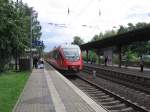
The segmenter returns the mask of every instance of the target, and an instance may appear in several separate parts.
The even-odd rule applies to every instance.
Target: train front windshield
[[[65,48],[63,49],[65,58],[71,60],[75,60],[79,59],[80,55],[80,50],[77,48]]]

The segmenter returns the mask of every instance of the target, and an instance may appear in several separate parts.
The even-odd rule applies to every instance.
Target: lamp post
[[[20,54],[18,52],[18,48],[16,48],[15,61],[15,69],[17,72],[18,68],[18,58],[21,58],[17,55]],[[19,11],[19,13],[22,8],[22,0],[18,1],[20,0],[17,0],[16,3],[17,10],[20,9]],[[22,21],[21,17],[17,20],[13,20],[15,21],[19,21],[20,25],[21,23],[21,19]],[[21,4],[21,6],[19,6],[19,1]],[[18,34],[16,35],[17,37],[18,39]]]
[[[32,42],[33,36],[32,38],[33,34],[32,36],[33,32],[32,34],[33,30],[32,32],[33,26],[32,28],[33,23],[33,19],[34,15],[37,16],[37,13],[35,13],[35,9],[34,11],[32,6],[30,10],[31,11],[30,14],[30,71],[32,71],[32,67],[33,63],[31,62],[33,62],[32,51]]]
[[[33,8],[31,6],[31,10],[30,14],[31,12],[30,17],[30,71],[32,71],[32,12]]]

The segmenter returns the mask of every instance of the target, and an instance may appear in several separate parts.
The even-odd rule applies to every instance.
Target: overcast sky
[[[75,36],[79,36],[86,42],[87,42],[92,39],[92,38],[95,34],[99,34],[100,32],[104,32],[105,30],[109,30],[113,28],[115,25],[116,29],[119,25],[127,25],[130,21],[130,23],[145,22],[150,22],[150,0],[23,0],[24,3],[27,3],[30,7],[34,7],[34,8],[38,13],[39,14],[38,18],[42,26],[42,38],[41,38],[44,42],[46,46],[46,47],[45,51],[49,51],[55,46],[59,45],[63,43],[70,43],[73,41],[73,37]],[[68,7],[69,9],[69,15],[68,12]],[[47,23],[52,23],[50,24]]]

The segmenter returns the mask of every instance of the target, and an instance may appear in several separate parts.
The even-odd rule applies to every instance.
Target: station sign
[[[32,46],[38,46],[43,47],[44,45],[43,41],[37,40],[32,40]]]
[[[32,50],[28,49],[25,49],[25,52],[36,51],[38,50],[35,48],[30,49]]]

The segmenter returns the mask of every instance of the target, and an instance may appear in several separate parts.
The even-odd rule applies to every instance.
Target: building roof
[[[134,42],[141,41],[146,41],[150,40],[150,26],[148,26],[143,28],[142,28],[127,32],[128,33],[124,33],[117,35],[102,39],[97,41],[91,42],[84,44],[80,45],[80,48],[83,50],[100,49],[110,47],[117,46],[121,46],[130,44]]]

